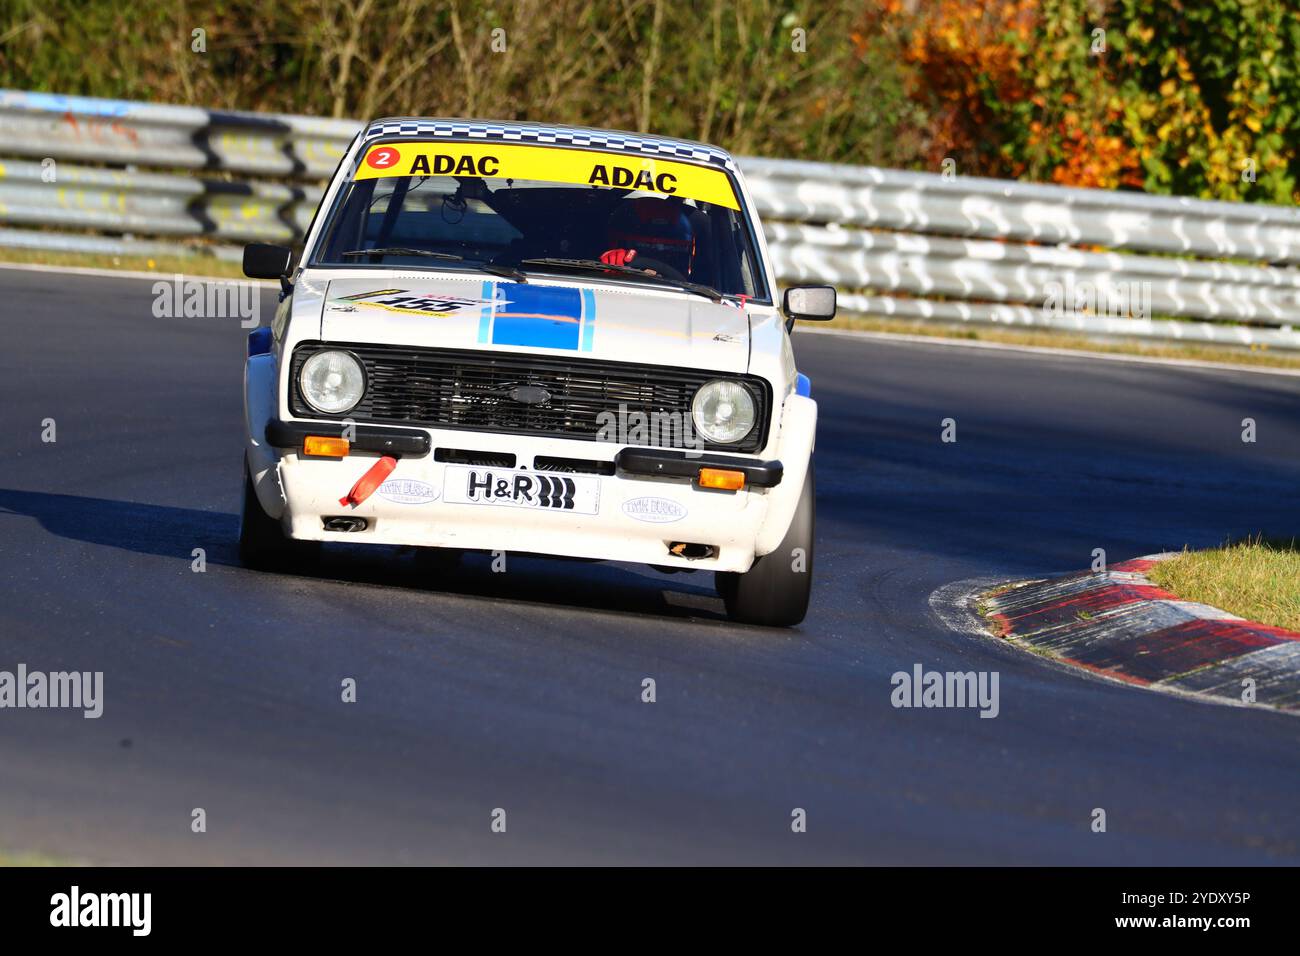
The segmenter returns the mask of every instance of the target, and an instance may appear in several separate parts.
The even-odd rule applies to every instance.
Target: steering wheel
[[[638,253],[628,265],[635,269],[651,269],[658,275],[679,281],[689,281],[686,276],[672,266],[657,259]]]

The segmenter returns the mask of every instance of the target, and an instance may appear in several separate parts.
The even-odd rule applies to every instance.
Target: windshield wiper
[[[372,249],[346,251],[341,254],[343,258],[370,256],[390,256],[427,257],[436,259],[463,262],[479,271],[505,278],[509,278],[521,282],[527,282],[526,273],[511,266],[500,265],[483,260],[466,260],[464,256],[449,253],[406,247],[385,247]]]
[[[682,290],[706,297],[715,302],[721,302],[722,294],[711,287],[701,284],[652,273],[631,266],[617,265],[590,259],[558,258],[528,258],[521,261],[520,265],[534,265],[590,271],[610,272],[635,276],[669,284]]]
[[[463,261],[463,257],[458,255],[428,250],[403,247],[383,247],[379,248],[346,251],[340,254],[345,258],[368,256],[389,256],[428,257],[449,260]]]
[[[521,283],[527,283],[527,275],[522,271],[512,266],[499,264],[483,260],[467,260],[466,263],[479,271],[505,278],[512,279]]]

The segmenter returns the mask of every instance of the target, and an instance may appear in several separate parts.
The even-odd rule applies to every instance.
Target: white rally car
[[[831,319],[836,308],[833,287],[787,288],[778,307],[765,241],[742,177],[729,154],[708,145],[595,129],[423,119],[386,119],[369,124],[349,148],[322,200],[296,266],[289,248],[255,243],[244,250],[244,270],[249,277],[280,279],[283,294],[274,321],[251,334],[246,372],[246,473],[239,554],[250,567],[284,568],[328,540],[417,547],[434,556],[470,549],[638,562],[666,570],[711,570],[728,612],[735,621],[792,626],[805,617],[813,574],[815,404],[795,366],[789,335],[795,319]]]

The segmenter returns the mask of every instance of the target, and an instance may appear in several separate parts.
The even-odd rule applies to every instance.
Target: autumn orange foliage
[[[1142,185],[1137,152],[1120,134],[1122,107],[1109,93],[1103,58],[1093,57],[1082,1],[1007,0],[1001,3],[974,3],[966,0],[883,0],[879,14],[900,39],[899,54],[917,70],[910,93],[929,102],[932,113],[929,159],[933,165],[953,156],[965,173],[1045,179],[1064,184],[1113,188]]]

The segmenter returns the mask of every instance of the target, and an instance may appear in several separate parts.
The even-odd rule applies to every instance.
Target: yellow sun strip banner
[[[469,176],[535,180],[612,188],[645,190],[740,209],[729,176],[723,171],[660,158],[581,149],[497,143],[485,143],[412,141],[374,145],[368,150],[353,178],[357,180],[402,176]]]

